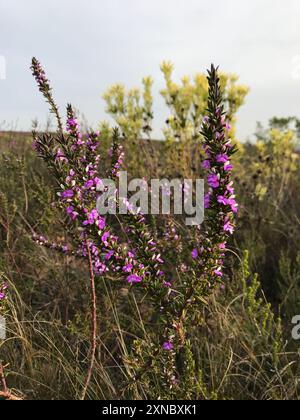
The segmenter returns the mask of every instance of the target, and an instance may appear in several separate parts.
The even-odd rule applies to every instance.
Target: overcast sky
[[[110,84],[120,81],[128,86],[137,86],[144,75],[151,75],[155,78],[156,106],[156,132],[166,115],[162,100],[158,96],[159,89],[164,85],[159,66],[162,60],[172,60],[176,67],[175,77],[203,71],[213,62],[220,65],[223,71],[238,73],[241,82],[250,86],[251,90],[245,105],[239,114],[238,130],[241,140],[255,131],[256,121],[266,122],[272,116],[300,115],[300,0],[62,0],[0,0],[0,63],[6,60],[6,80],[0,80],[0,121],[18,122],[18,129],[29,129],[32,119],[37,117],[42,123],[46,120],[47,108],[35,86],[29,70],[31,57],[35,54],[44,65],[55,89],[55,95],[60,106],[70,102],[84,113],[90,122],[95,125],[99,120],[106,119],[101,95]]]

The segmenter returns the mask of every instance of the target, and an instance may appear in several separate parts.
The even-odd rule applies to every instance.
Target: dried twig
[[[2,387],[2,391],[0,391],[0,399],[9,400],[20,400],[22,399],[12,394],[10,390],[8,389],[4,373],[4,369],[2,364],[0,362],[0,382]]]
[[[6,394],[8,393],[8,389],[4,373],[4,369],[2,364],[0,362],[0,380],[2,388],[3,393]]]

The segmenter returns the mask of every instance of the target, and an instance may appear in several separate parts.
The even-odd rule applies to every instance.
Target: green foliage
[[[279,287],[282,322],[277,319],[261,288],[259,280],[252,267],[258,264],[256,256],[258,243],[253,243],[251,252],[244,254],[239,264],[235,257],[230,264],[231,275],[226,281],[226,289],[217,291],[189,327],[186,344],[176,361],[177,378],[170,377],[166,385],[162,369],[168,370],[174,361],[171,354],[154,357],[155,349],[150,348],[153,339],[148,334],[156,334],[155,313],[144,302],[144,296],[134,294],[132,290],[116,290],[112,286],[97,284],[98,298],[102,309],[99,348],[96,367],[88,394],[91,399],[141,398],[228,399],[299,399],[299,355],[293,352],[293,345],[287,348],[284,340],[290,336],[290,320],[298,311],[299,256],[286,246],[274,241],[274,236],[264,236],[265,248],[271,244],[282,254],[277,263],[278,275],[273,280],[273,287]],[[10,283],[9,299],[5,302],[9,331],[9,340],[0,344],[0,358],[10,365],[7,369],[9,386],[20,391],[28,398],[71,399],[79,397],[83,380],[89,337],[88,291],[82,279],[86,277],[86,269],[74,261],[38,247],[31,242],[29,225],[39,224],[55,237],[64,236],[56,212],[50,208],[52,187],[31,150],[31,145],[23,149],[24,143],[19,143],[23,148],[10,153],[11,145],[2,154],[1,177],[1,221],[10,220],[10,238],[7,243],[7,227],[1,223],[1,265],[2,279]],[[260,150],[258,146],[251,150],[252,158],[248,153],[240,158],[252,165]],[[142,368],[141,363],[148,367],[148,373],[139,382],[133,381]],[[240,247],[248,240],[249,228],[244,227],[240,235]],[[259,264],[260,278],[264,285],[269,271]],[[30,211],[26,214],[26,197],[24,193],[23,178],[24,176]],[[238,175],[244,180],[253,166]],[[243,195],[244,206],[249,206],[249,196]],[[286,209],[286,217],[290,217],[295,208]],[[267,211],[270,202],[266,200],[264,204]],[[255,211],[251,222],[255,222]],[[168,257],[173,256],[170,249]]]
[[[282,297],[279,280],[281,277],[279,263],[283,250],[285,255],[295,261],[298,250],[299,236],[299,196],[298,192],[299,184],[299,154],[297,150],[297,138],[294,131],[272,127],[259,136],[258,141],[254,144],[246,144],[243,151],[237,155],[235,163],[236,173],[237,197],[242,204],[239,216],[238,242],[242,241],[242,247],[250,250],[250,265],[260,276],[264,289],[268,296],[274,302],[281,301]]]
[[[201,141],[200,134],[201,124],[206,111],[208,95],[208,86],[206,76],[200,73],[195,75],[192,81],[189,76],[184,76],[181,80],[181,84],[173,82],[173,73],[174,67],[172,63],[168,62],[163,62],[161,67],[165,80],[166,87],[161,92],[169,109],[171,114],[167,122],[167,127],[164,131],[166,140],[173,143],[179,140],[186,143]],[[224,93],[225,107],[230,123],[233,125],[235,121],[235,117],[238,110],[243,104],[249,89],[247,87],[237,84],[238,76],[227,74],[221,74],[221,87]],[[234,127],[232,127],[232,135],[234,135]]]
[[[119,84],[111,86],[103,96],[103,98],[106,102],[107,106],[107,111],[115,120],[127,139],[134,141],[142,137],[143,134],[148,135],[151,131],[151,122],[153,118],[153,113],[152,108],[153,104],[152,91],[153,80],[149,77],[145,77],[142,82],[143,84],[143,89],[133,88],[127,91],[123,85]]]
[[[103,96],[107,106],[107,112],[121,128],[127,140],[128,157],[127,168],[130,173],[139,175],[141,169],[149,165],[149,158],[152,163],[150,170],[152,176],[157,175],[161,172],[165,175],[176,176],[181,175],[189,178],[199,172],[201,153],[202,138],[200,134],[202,121],[206,111],[208,94],[208,86],[206,75],[199,73],[192,78],[188,76],[183,76],[180,83],[174,82],[173,77],[174,65],[169,62],[163,62],[161,68],[165,81],[165,88],[160,91],[170,114],[162,130],[165,142],[161,144],[161,154],[150,144],[145,143],[145,139],[150,139],[154,117],[152,88],[153,80],[149,77],[143,79],[143,89],[136,88],[128,90],[121,84],[114,85],[107,90]],[[225,108],[232,126],[231,135],[235,141],[235,125],[236,115],[239,109],[243,104],[249,89],[245,86],[238,84],[238,77],[230,74],[220,74],[221,86],[224,94]],[[163,165],[160,160],[162,154],[165,158]],[[101,125],[106,133],[108,125]],[[174,161],[178,162],[175,166]],[[143,176],[147,175],[144,171]]]
[[[278,282],[279,292],[282,311],[284,315],[287,319],[292,319],[295,315],[300,313],[300,252],[298,252],[296,258],[293,260],[288,256],[286,251],[283,251],[280,258],[279,263],[279,268],[280,276]]]

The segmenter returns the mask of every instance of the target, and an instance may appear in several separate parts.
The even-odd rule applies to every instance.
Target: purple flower
[[[225,172],[226,170],[227,172],[232,170],[233,169],[233,165],[231,164],[229,163],[231,162],[227,162],[226,164],[225,162],[224,168]]]
[[[226,205],[224,206],[228,205],[228,199],[223,196],[218,196],[217,199],[218,203],[221,204]]]
[[[234,197],[232,197],[227,200],[227,204],[232,208],[230,209],[234,212],[232,213],[237,213],[238,211],[238,205]]]
[[[220,185],[220,183],[218,175],[214,174],[210,174],[208,177],[208,182],[209,186],[215,189],[219,187]]]
[[[133,265],[131,264],[126,264],[123,268],[123,272],[128,273],[130,273],[132,271],[133,267]]]
[[[108,271],[108,269],[103,263],[98,260],[95,263],[95,273],[99,275],[100,275]]]
[[[214,270],[214,274],[219,277],[223,277],[223,275],[221,267],[216,270]]]
[[[230,206],[232,211],[235,213],[239,212],[238,211],[238,205],[236,201],[234,196],[230,197],[232,198],[227,198],[223,196],[218,196],[217,200],[219,204],[225,205],[226,206]]]
[[[106,224],[106,222],[104,218],[103,217],[99,217],[97,221],[96,220],[96,224],[101,231],[105,228]]]
[[[234,194],[233,182],[230,182],[227,186],[226,188],[227,190],[230,194]]]
[[[69,252],[69,247],[66,245],[62,247],[62,252],[66,254],[67,253]]]
[[[216,157],[217,164],[218,163],[227,163],[229,161],[229,157],[225,154],[218,154]]]
[[[94,182],[93,180],[89,180],[84,184],[84,188],[86,189],[90,189],[94,186]]]
[[[207,159],[210,159],[211,155],[211,150],[208,145],[203,145],[203,149],[205,153],[205,154],[207,157]]]
[[[58,149],[57,153],[56,154],[55,160],[57,161],[64,162],[68,162],[68,160],[65,156],[63,152],[62,153],[61,149]]]
[[[98,256],[99,252],[98,248],[93,244],[92,243],[91,249],[91,253],[96,256]]]
[[[229,122],[226,122],[225,124],[225,128],[228,132],[229,131],[231,130],[231,126]]]
[[[172,342],[168,341],[169,342],[165,342],[162,347],[163,347],[164,350],[168,351],[172,351],[174,348],[174,346]]]
[[[73,206],[68,206],[70,207],[67,207],[66,211],[69,216],[70,216],[72,220],[76,220],[79,214],[76,212]]]
[[[95,184],[97,189],[99,189],[103,187],[103,182],[100,178],[96,177],[94,178],[94,182]]]
[[[142,282],[142,278],[139,276],[135,274],[132,274],[128,276],[127,279],[128,283],[132,284],[137,283],[138,283]]]
[[[211,196],[208,192],[206,195],[205,193],[204,200],[204,205],[205,209],[208,209],[210,206],[210,200]]]
[[[225,232],[229,232],[231,234],[235,233],[234,232],[234,227],[232,223],[231,224],[230,220],[226,219],[224,225],[223,229],[224,229]]]
[[[206,159],[208,160],[204,160],[202,164],[203,169],[208,170],[211,168],[211,164],[210,160]]]
[[[101,240],[104,244],[107,244],[107,241],[110,236],[110,233],[108,232],[106,232],[102,235]]]
[[[112,258],[115,253],[113,250],[109,251],[105,256],[105,260],[108,261]]]
[[[77,120],[78,119],[73,118],[69,118],[67,121],[67,131],[70,132],[75,129],[79,129],[80,128],[78,123]]]
[[[0,288],[0,301],[5,299],[6,298],[6,294],[5,291],[6,291],[8,287],[9,286],[5,283],[1,285]]]
[[[74,197],[74,191],[70,190],[65,190],[67,191],[62,191],[64,192],[60,193],[60,197],[63,199],[70,199]]]
[[[97,210],[95,209],[88,213],[87,214],[87,221],[86,219],[83,223],[84,226],[90,225],[93,225],[98,218],[99,215]]]
[[[199,254],[197,249],[194,249],[191,254],[193,259],[196,260],[198,258]]]

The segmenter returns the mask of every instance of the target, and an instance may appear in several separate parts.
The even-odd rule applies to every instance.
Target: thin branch
[[[2,386],[2,390],[4,394],[8,394],[8,389],[4,373],[4,369],[2,364],[0,362],[0,381]]]
[[[22,399],[12,394],[7,385],[5,376],[4,371],[3,365],[0,362],[0,382],[2,389],[0,392],[0,399],[9,400],[20,400]]]
[[[91,307],[92,311],[92,336],[91,341],[90,358],[90,362],[81,398],[81,400],[85,400],[86,395],[90,382],[92,374],[94,368],[96,351],[97,339],[97,304],[96,297],[95,278],[94,273],[91,253],[90,248],[88,241],[86,241],[86,247],[88,255],[89,264],[90,280],[91,293],[92,303]]]

